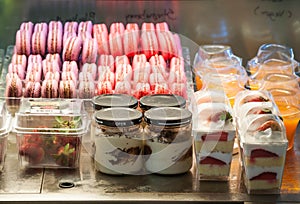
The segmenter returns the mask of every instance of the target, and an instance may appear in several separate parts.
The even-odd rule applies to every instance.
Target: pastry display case
[[[300,202],[300,96],[299,63],[300,57],[298,0],[232,0],[168,1],[40,0],[0,0],[0,150],[0,201],[15,203],[164,203],[285,203]],[[272,82],[287,79],[278,75],[289,76],[294,85],[289,87],[295,95],[279,100],[279,94],[272,96],[271,90],[261,86],[268,75],[274,73]],[[258,79],[257,72],[264,76]],[[298,109],[299,115],[292,111]]]

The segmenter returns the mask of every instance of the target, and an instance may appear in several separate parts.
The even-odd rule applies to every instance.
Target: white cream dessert
[[[244,181],[248,191],[248,193],[254,193],[260,190],[271,190],[275,193],[280,190],[287,146],[287,140],[284,126],[281,120],[276,116],[272,114],[267,115],[249,115],[242,124],[244,129],[239,131],[240,139],[240,144],[244,169]]]
[[[192,114],[188,110],[175,107],[163,107],[159,108],[153,108],[145,112],[145,119],[146,125],[144,130],[146,143],[144,149],[144,157],[146,170],[152,173],[165,174],[180,174],[189,171],[192,166],[193,158],[193,153],[192,149],[193,139],[191,135],[191,124]]]
[[[128,174],[135,175],[143,173],[143,159],[142,155],[144,142],[143,139],[142,129],[140,125],[142,118],[141,112],[130,108],[117,108],[109,108],[96,111],[94,115],[95,123],[94,133],[95,145],[95,169],[103,173],[110,174]]]
[[[236,131],[233,123],[231,110],[229,106],[223,103],[202,103],[197,106],[197,111],[194,117],[193,122],[193,127],[194,145],[195,149],[198,172],[201,179],[213,180],[218,179],[228,179],[231,163],[232,157],[233,147]]]

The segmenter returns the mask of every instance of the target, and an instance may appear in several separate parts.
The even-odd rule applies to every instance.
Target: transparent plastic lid
[[[82,101],[75,99],[52,100],[46,99],[27,99],[23,98],[21,102],[21,106],[19,112],[16,113],[16,128],[26,128],[59,129],[81,129],[83,116],[86,115],[82,106]]]
[[[240,135],[241,143],[248,144],[265,144],[270,145],[273,143],[282,143],[287,144],[286,132],[285,127],[282,121],[278,116],[271,114],[267,115],[249,115],[243,119],[240,130],[239,131]]]
[[[225,130],[233,130],[235,129],[233,123],[232,110],[230,106],[225,104],[226,103],[205,103],[197,105],[197,109],[193,112],[193,131],[208,131],[206,132]]]
[[[238,113],[241,106],[246,103],[253,102],[270,102],[268,101],[274,102],[272,95],[267,91],[263,90],[242,90],[244,91],[240,91],[235,97],[235,100],[233,108],[234,113]]]

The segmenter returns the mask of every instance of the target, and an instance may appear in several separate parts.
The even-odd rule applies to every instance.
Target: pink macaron
[[[163,69],[166,70],[167,66],[167,64],[163,56],[161,55],[154,55],[150,57],[149,62],[151,66],[159,66]]]
[[[109,55],[110,53],[109,45],[108,34],[105,32],[100,32],[98,33],[94,33],[94,38],[95,38],[98,45],[98,55]]]
[[[110,27],[110,33],[120,33],[118,34],[123,35],[125,30],[125,27],[123,23],[121,22],[115,22],[111,24]]]
[[[57,62],[58,65],[61,69],[62,65],[62,62],[59,54],[58,53],[50,54],[51,53],[47,54],[45,59],[50,62]]]
[[[59,94],[60,98],[75,98],[76,96],[76,91],[74,82],[71,80],[61,80],[59,86]]]
[[[14,74],[7,78],[5,94],[6,97],[21,97],[22,95],[22,82],[18,75]]]
[[[138,64],[147,62],[147,59],[145,55],[143,54],[137,54],[135,55],[134,56],[132,62],[132,68],[134,69],[136,68]]]
[[[84,64],[83,65],[81,71],[82,72],[88,72],[92,74],[93,80],[95,80],[97,76],[97,65],[94,63],[86,63]]]
[[[168,22],[160,22],[155,24],[155,28],[157,32],[165,31],[169,31],[169,27],[167,23]]]
[[[102,33],[106,33],[104,34],[108,35],[108,30],[106,24],[102,23],[98,23],[100,24],[94,24],[93,27],[93,36],[95,39],[95,35]]]
[[[97,58],[98,46],[97,41],[95,39],[91,38],[90,39],[86,39],[83,44],[82,53],[82,63],[96,63]]]
[[[74,32],[64,32],[63,37],[63,46],[62,50],[66,45],[67,39],[70,37],[77,37],[77,34]]]
[[[29,56],[31,52],[31,35],[30,31],[26,30],[18,30],[16,34],[16,54],[24,55]]]
[[[127,64],[120,64],[116,67],[115,78],[116,84],[119,81],[129,81],[129,82],[131,81],[133,72],[132,69],[131,65]]]
[[[36,55],[31,55],[33,54],[29,55],[28,60],[28,65],[31,63],[38,63],[42,64],[42,56],[38,54]]]
[[[138,83],[134,86],[135,88],[132,92],[133,96],[138,99],[139,99],[144,96],[151,94],[150,86],[149,83]]]
[[[57,71],[53,72],[47,72],[44,77],[44,80],[56,80],[58,83],[60,80],[60,73]]]
[[[20,26],[20,30],[25,30],[29,31],[30,35],[33,33],[34,24],[30,21],[26,22],[22,22]]]
[[[79,61],[79,57],[81,53],[82,43],[82,42],[81,38],[77,37],[69,37],[67,40],[65,45],[63,49],[63,56],[62,54],[63,61]]]
[[[94,80],[92,74],[93,73],[87,72],[81,72],[80,71],[79,76],[78,78],[79,82],[84,81],[90,81],[94,82]]]
[[[141,50],[146,56],[148,60],[151,56],[158,54],[159,47],[157,37],[155,31],[144,31],[146,32],[142,32],[141,37]]]
[[[58,98],[58,82],[55,80],[44,80],[42,84],[42,87],[41,94],[43,98]]]
[[[133,56],[139,52],[139,45],[140,39],[139,32],[137,31],[125,30],[123,38],[124,53],[129,57],[135,57]]]
[[[46,34],[48,33],[48,27],[47,23],[43,22],[39,22],[41,23],[36,23],[34,26],[34,31],[32,32],[42,32]]]
[[[30,73],[34,73],[38,75],[39,77],[37,78],[41,79],[42,73],[42,63],[29,63],[27,69],[27,74]]]
[[[142,32],[147,31],[145,32],[151,31],[155,31],[155,27],[154,23],[150,22],[143,22],[141,28]]]
[[[32,34],[32,38],[31,47],[32,54],[41,54],[39,55],[44,56],[46,52],[46,41],[47,37],[45,33],[41,31],[37,31]]]
[[[121,64],[130,64],[129,57],[128,59],[127,55],[123,55],[119,56],[116,56],[115,59],[115,65],[116,67]]]
[[[139,25],[136,23],[127,23],[126,26],[125,30],[132,31],[139,31],[140,29],[139,30]]]
[[[92,99],[90,98],[94,97],[95,93],[95,83],[91,81],[82,81],[79,83],[79,87],[78,92],[79,98],[84,99]]]
[[[74,61],[65,61],[62,66],[62,70],[63,72],[67,72],[69,71],[73,72],[77,80],[78,78],[78,66],[76,62]]]
[[[110,55],[100,55],[98,59],[98,66],[107,66],[111,68],[109,69],[113,72],[115,72],[115,60],[114,56]]]
[[[45,78],[45,74],[48,72],[60,72],[60,68],[57,62],[55,61],[49,62],[51,61],[43,60],[42,65],[43,75]]]
[[[25,71],[22,65],[18,64],[16,64],[10,63],[8,67],[8,73],[16,73],[22,81],[23,80],[25,79]]]
[[[114,57],[119,56],[124,54],[123,45],[123,34],[118,33],[120,32],[116,32],[114,33],[110,33],[109,36],[109,44],[110,54],[114,56]]]
[[[170,72],[174,71],[179,70],[184,72],[184,59],[181,57],[175,57],[175,56],[171,59],[170,64]]]
[[[97,84],[96,91],[96,95],[107,94],[111,94],[113,93],[113,89],[110,81],[106,81],[102,82],[98,82]]]
[[[49,24],[49,29],[47,41],[47,47],[48,53],[52,54],[56,53],[60,54],[62,52],[63,38],[63,27],[61,22],[59,21],[51,21]]]
[[[27,57],[25,55],[13,54],[11,62],[13,64],[18,64],[22,65],[23,69],[26,70],[27,64]]]
[[[177,46],[173,35],[170,31],[160,31],[162,32],[157,32],[157,37],[159,46],[159,50],[161,54],[164,58],[166,60],[170,60],[172,57],[177,56],[178,56],[177,50]]]
[[[40,82],[41,80],[41,74],[37,72],[31,71],[29,72],[27,72],[25,79],[26,82],[32,81],[35,82]]]
[[[151,73],[149,77],[149,81],[151,90],[154,90],[155,89],[155,85],[158,84],[168,83],[167,82],[166,80],[161,73]]]
[[[24,95],[24,97],[35,98],[39,98],[41,95],[41,86],[40,82],[30,81],[28,81],[25,86]]]
[[[126,81],[120,81],[116,83],[114,93],[119,94],[126,94],[131,95],[131,86],[130,82]]]
[[[107,70],[100,72],[98,72],[98,81],[100,82],[109,81],[111,84],[113,89],[115,86],[115,74],[108,69]]]
[[[75,87],[77,84],[77,79],[74,73],[75,72],[69,71],[65,71],[67,72],[62,72],[61,75],[61,80],[65,81],[69,81],[72,80]]]
[[[78,22],[74,21],[69,21],[65,23],[64,26],[64,33],[69,32],[74,32],[76,35],[78,28]]]
[[[91,34],[92,34],[93,28],[93,26],[92,21],[83,21],[79,23],[78,32],[78,34],[82,32],[87,32]]]

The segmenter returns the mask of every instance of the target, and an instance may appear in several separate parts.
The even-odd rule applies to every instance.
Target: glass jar
[[[145,112],[144,117],[146,124],[144,131],[145,139],[144,154],[145,166],[146,170],[152,173],[165,174],[178,174],[187,172],[191,168],[193,159],[192,146],[193,140],[191,134],[191,127],[192,113],[186,109],[174,107],[162,107],[160,108],[154,108]]]
[[[142,173],[143,165],[142,155],[143,145],[143,130],[140,125],[142,118],[142,113],[135,109],[119,107],[121,108],[108,108],[97,111],[94,114],[95,144],[95,169],[103,173],[110,174],[129,174],[133,175]]]

